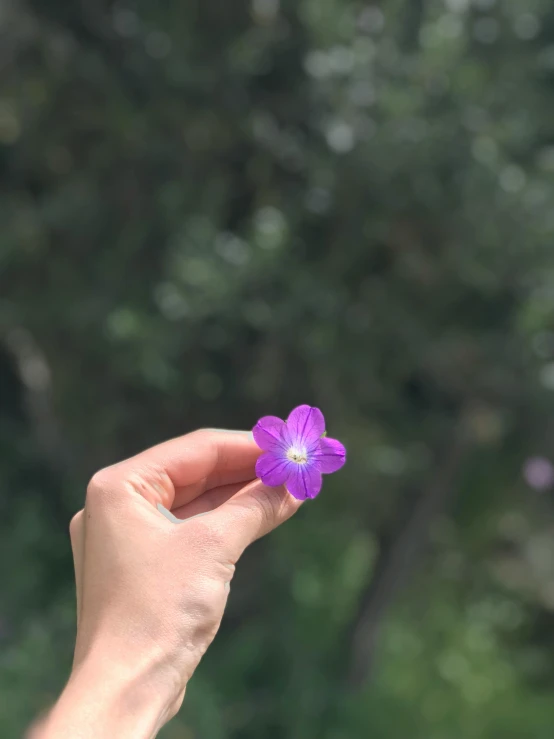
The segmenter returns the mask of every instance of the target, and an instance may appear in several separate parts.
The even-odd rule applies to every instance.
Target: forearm
[[[148,668],[130,670],[123,664],[115,663],[107,657],[85,664],[73,672],[62,694],[35,735],[37,739],[124,739],[153,739],[161,728],[173,715],[165,682],[158,679],[155,670]]]

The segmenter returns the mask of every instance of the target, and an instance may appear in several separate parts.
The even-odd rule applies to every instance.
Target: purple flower
[[[554,485],[554,467],[548,459],[540,457],[534,457],[527,460],[523,469],[523,474],[526,481],[530,486],[537,490],[546,490]]]
[[[274,416],[266,416],[260,419],[252,431],[257,444],[265,453],[260,456],[256,464],[256,473],[263,483],[273,487],[285,484],[288,490],[296,499],[303,500],[316,497],[322,488],[322,473],[332,473],[341,468],[346,460],[346,451],[341,442],[325,437],[325,422],[322,412],[317,408],[302,404],[291,412],[286,422]]]

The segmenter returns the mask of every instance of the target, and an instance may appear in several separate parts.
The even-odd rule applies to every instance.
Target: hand
[[[152,737],[181,706],[188,681],[220,626],[236,562],[248,545],[290,517],[300,505],[284,488],[268,488],[255,478],[254,467],[260,451],[246,432],[200,431],[164,443],[96,474],[89,484],[85,506],[73,519],[70,527],[77,591],[77,636],[72,674],[64,692],[48,718],[43,739],[71,737]]]

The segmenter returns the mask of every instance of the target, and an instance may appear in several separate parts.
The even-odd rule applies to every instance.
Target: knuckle
[[[210,434],[210,430],[207,428],[202,428],[196,429],[190,432],[188,436],[193,437],[196,439],[205,439],[209,438]]]
[[[185,435],[183,438],[192,444],[209,449],[213,446],[213,435],[208,428],[201,428],[192,431]]]
[[[203,621],[207,624],[212,624],[219,621],[222,615],[222,608],[223,604],[221,583],[209,580],[205,580],[202,596],[198,599],[197,604]]]
[[[95,505],[98,503],[103,503],[112,498],[114,485],[114,472],[113,467],[106,467],[96,472],[91,478],[87,487],[86,496],[86,503]]]
[[[174,488],[170,476],[162,467],[155,465],[143,464],[135,466],[124,463],[120,463],[102,469],[94,474],[87,487],[87,502],[98,500],[104,502],[112,499],[119,493],[126,491],[140,495],[154,504],[160,502],[167,504],[172,499]]]
[[[200,644],[211,641],[221,621],[225,606],[225,592],[222,582],[205,577],[193,596],[189,600],[187,606],[190,613],[195,615],[196,637],[195,641]]]
[[[112,478],[110,471],[111,468],[107,467],[96,472],[91,478],[87,487],[87,496],[96,496],[105,491],[109,486]]]
[[[234,563],[228,559],[225,561],[221,561],[217,562],[218,566],[217,578],[229,587],[236,571],[236,567]]]
[[[126,476],[125,483],[126,487],[132,491],[153,502],[169,503],[173,495],[174,486],[169,475],[163,468],[156,466],[146,466],[130,471]]]
[[[220,457],[221,450],[219,445],[214,442],[214,431],[207,428],[200,428],[190,433],[188,436],[193,443],[203,448],[206,454],[210,454],[212,457],[212,465],[215,469],[221,460]]]
[[[69,531],[71,540],[75,541],[79,534],[81,529],[82,523],[83,511],[81,510],[73,516],[70,522],[69,527]]]

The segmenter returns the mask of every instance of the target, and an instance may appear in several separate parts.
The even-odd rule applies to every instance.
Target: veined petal
[[[263,451],[271,451],[282,448],[284,444],[283,438],[283,434],[286,429],[286,423],[281,419],[274,416],[265,416],[259,420],[253,429],[253,435],[256,443]]]
[[[325,421],[322,412],[317,408],[306,405],[301,405],[294,409],[290,414],[286,423],[292,442],[298,444],[309,445],[321,437],[325,430]]]
[[[286,459],[280,458],[272,453],[267,453],[261,454],[256,463],[256,474],[262,481],[266,485],[272,487],[276,487],[285,483],[290,474],[290,470],[292,463]]]
[[[322,486],[322,475],[316,464],[293,464],[287,481],[286,486],[291,495],[300,500],[304,500],[316,497],[320,491]]]
[[[319,449],[315,451],[314,456],[316,462],[321,472],[327,474],[335,472],[345,464],[346,458],[346,450],[342,443],[334,439],[325,437],[320,440]]]

